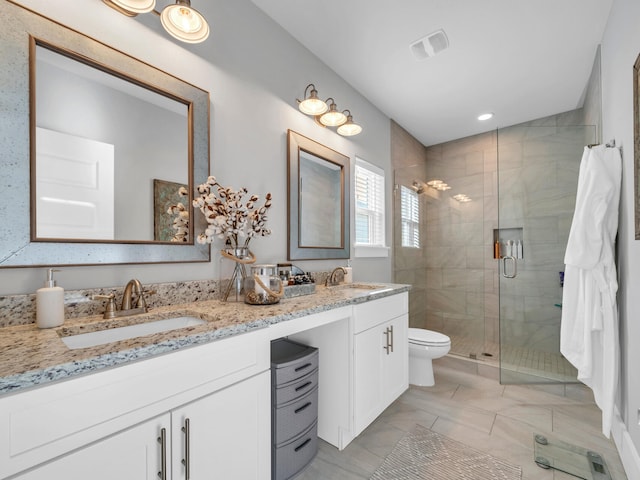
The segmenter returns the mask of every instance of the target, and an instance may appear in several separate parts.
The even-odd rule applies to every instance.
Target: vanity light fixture
[[[353,118],[349,110],[345,110],[342,112],[346,114],[347,120],[345,123],[338,127],[337,131],[340,135],[347,136],[351,136],[359,134],[362,130],[361,126],[353,122]]]
[[[191,7],[191,0],[176,0],[174,4],[167,5],[161,12],[154,10],[156,5],[156,0],[102,0],[106,5],[127,16],[133,17],[142,13],[152,12],[160,16],[161,23],[166,31],[175,38],[186,43],[199,43],[207,39],[211,30],[206,20],[198,11]]]
[[[333,98],[328,98],[326,102],[329,107],[329,110],[320,116],[318,120],[322,124],[326,126],[330,126],[335,127],[339,126],[343,124],[348,120],[345,114],[337,110],[337,105]]]
[[[103,0],[103,2],[123,14],[132,17],[142,13],[147,13],[153,11],[156,4],[156,0]]]
[[[175,4],[166,6],[162,11],[160,16],[162,24],[166,31],[176,39],[189,43],[199,43],[205,40],[209,35],[209,25],[203,16],[196,10],[192,8],[190,0],[176,0]]]
[[[313,84],[309,84],[305,89],[304,95],[304,99],[302,101],[298,100],[299,104],[299,110],[305,114],[314,116],[319,115],[324,113],[329,109],[326,103],[318,97],[318,93]],[[307,97],[307,93],[311,86],[311,90],[309,93],[309,97]]]
[[[330,97],[325,101],[318,97],[318,93],[314,84],[309,84],[305,89],[302,100],[296,99],[300,111],[308,115],[313,116],[317,124],[323,127],[337,127],[337,133],[343,136],[351,136],[356,135],[362,132],[362,127],[354,122],[350,110],[339,111],[336,103],[334,99]]]

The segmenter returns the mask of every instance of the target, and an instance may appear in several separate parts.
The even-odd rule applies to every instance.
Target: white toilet
[[[451,341],[449,337],[443,334],[429,330],[417,328],[409,328],[408,336],[409,338],[409,383],[418,386],[432,386],[435,384],[432,364],[433,359],[442,357],[449,352],[451,345]]]

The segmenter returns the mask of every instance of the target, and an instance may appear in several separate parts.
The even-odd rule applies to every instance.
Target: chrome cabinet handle
[[[385,349],[388,356],[390,352],[389,333],[390,333],[388,327],[383,333],[386,337],[386,345],[383,346],[383,349]]]
[[[515,257],[511,256],[504,256],[502,257],[503,265],[503,276],[506,278],[515,278],[517,275],[517,261]],[[513,262],[513,273],[509,274],[507,274],[507,260],[512,260]]]
[[[386,345],[382,348],[386,350],[387,355],[388,355],[393,352],[393,326],[389,326],[391,327],[387,327],[383,333],[386,337]]]
[[[167,476],[166,477],[167,471],[166,467],[167,457],[167,452],[166,447],[167,449],[166,436],[166,428],[162,428],[160,432],[160,437],[157,438],[158,443],[160,444],[161,452],[161,469],[158,473],[158,477],[162,480],[166,480]]]
[[[181,429],[185,436],[185,458],[181,461],[185,468],[185,480],[190,480],[190,422],[189,418],[185,418],[184,425]]]

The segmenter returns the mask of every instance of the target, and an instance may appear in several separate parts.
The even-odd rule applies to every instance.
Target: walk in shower
[[[564,268],[563,259],[574,209],[579,166],[584,146],[596,142],[595,126],[574,126],[581,111],[576,111],[451,142],[426,148],[425,162],[395,169],[395,281],[413,284],[410,296],[410,326],[440,331],[452,339],[451,354],[499,367],[502,383],[576,382],[576,371],[558,352],[562,296],[561,273]]]

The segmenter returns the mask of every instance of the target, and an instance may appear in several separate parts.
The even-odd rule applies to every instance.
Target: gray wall
[[[286,259],[287,232],[286,129],[292,129],[350,157],[353,166],[355,155],[385,170],[388,180],[387,215],[391,218],[391,180],[389,119],[257,8],[248,0],[233,1],[217,0],[206,3],[213,29],[210,38],[202,44],[192,46],[172,40],[163,30],[156,16],[149,14],[130,19],[93,0],[20,0],[19,3],[210,92],[211,96],[211,172],[225,185],[248,188],[250,192],[260,195],[270,191],[273,195],[273,205],[269,217],[270,237],[257,239],[251,247],[261,263],[271,263]],[[133,276],[145,283],[218,278],[217,244],[210,263],[87,267],[68,267],[58,274],[58,284],[68,289],[124,285]],[[307,84],[314,82],[322,96],[332,96],[356,114],[365,131],[353,138],[341,137],[332,130],[318,127],[311,118],[298,111],[295,99],[301,97]],[[31,293],[41,286],[44,275],[44,269],[0,269],[0,294]],[[353,262],[354,280],[391,281],[391,257],[383,258],[356,258]],[[329,270],[345,261],[298,261],[303,270]],[[391,238],[391,221],[387,225],[387,238]]]
[[[629,478],[640,478],[640,425],[637,420],[640,407],[640,383],[638,379],[638,366],[640,362],[640,350],[637,345],[640,338],[640,297],[637,292],[640,281],[640,242],[635,240],[634,205],[634,157],[632,68],[640,51],[640,3],[634,0],[614,0],[602,44],[602,73],[603,141],[615,139],[618,146],[622,146],[623,176],[618,236],[619,300],[621,343],[621,378],[618,408],[624,423],[621,428],[613,432],[625,466],[633,461],[635,465],[634,476],[629,472]]]

